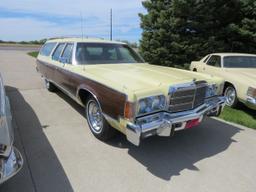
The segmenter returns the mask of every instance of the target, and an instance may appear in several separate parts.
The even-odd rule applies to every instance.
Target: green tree
[[[147,9],[147,14],[140,14],[141,22],[141,26],[143,30],[142,37],[140,44],[140,51],[147,62],[167,66],[183,67],[188,65],[193,60],[198,59],[207,54],[214,52],[237,52],[256,53],[256,0],[227,0],[223,1],[215,0],[148,0],[143,2],[143,6]]]

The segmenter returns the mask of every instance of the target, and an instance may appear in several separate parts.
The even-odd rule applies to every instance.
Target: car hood
[[[247,83],[247,84],[250,83],[251,85],[255,85],[256,87],[256,69],[254,68],[233,68],[227,69],[226,67],[225,72],[227,72],[227,74],[231,75],[238,80],[238,79]]]
[[[168,87],[173,84],[175,84],[194,81],[194,79],[198,80],[202,80],[211,81],[212,77],[209,75],[182,70],[174,68],[153,65],[147,64],[106,64],[102,65],[90,65],[82,67],[84,72],[88,75],[93,75],[92,77],[96,80],[105,84],[111,83],[111,85],[118,84],[124,88],[132,91],[136,91],[141,90],[150,89],[163,86]]]

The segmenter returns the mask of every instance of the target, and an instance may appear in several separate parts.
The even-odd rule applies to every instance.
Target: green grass
[[[29,52],[28,55],[29,55],[36,58],[37,57],[39,52]]]
[[[236,123],[250,128],[256,129],[256,111],[250,109],[245,106],[242,106],[237,109],[234,109],[226,106],[220,116],[220,118],[230,122]]]

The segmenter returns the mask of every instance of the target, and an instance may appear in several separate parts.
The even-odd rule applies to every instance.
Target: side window
[[[72,59],[73,44],[72,43],[68,43],[65,48],[62,55],[61,60],[62,60],[66,63],[71,64],[72,60]]]
[[[99,47],[87,47],[87,51],[89,55],[89,56],[93,57],[97,57],[101,56],[103,52],[103,48]]]
[[[209,65],[215,67],[221,67],[221,57],[216,55],[212,55],[210,59],[207,61],[207,65]]]
[[[46,43],[41,49],[39,54],[45,56],[50,56],[51,53],[53,49],[56,45],[56,43]]]
[[[63,49],[65,45],[65,43],[60,43],[55,50],[52,57],[53,60],[58,61],[62,52]]]

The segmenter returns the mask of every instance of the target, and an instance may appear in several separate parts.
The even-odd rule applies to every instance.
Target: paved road
[[[39,51],[39,50],[41,46],[39,45],[40,46],[34,45],[19,45],[17,46],[9,44],[11,45],[1,45],[0,43],[0,50],[5,51],[11,50],[18,51],[16,50],[21,51]]]
[[[255,192],[256,188],[255,176],[256,172],[256,134],[254,130],[235,127],[209,118],[199,127],[178,133],[174,138],[162,138],[156,137],[145,140],[139,148],[128,143],[123,136],[119,135],[107,144],[94,139],[87,126],[86,120],[83,116],[83,109],[71,100],[61,93],[49,93],[43,86],[40,77],[35,71],[35,60],[21,51],[0,51],[0,70],[3,76],[11,103],[14,120],[16,139],[15,144],[22,152],[25,159],[25,166],[19,174],[0,187],[0,192],[64,192],[77,191],[82,192],[86,191],[101,192],[127,191],[168,192],[172,191],[179,192],[195,191],[200,192]]]

